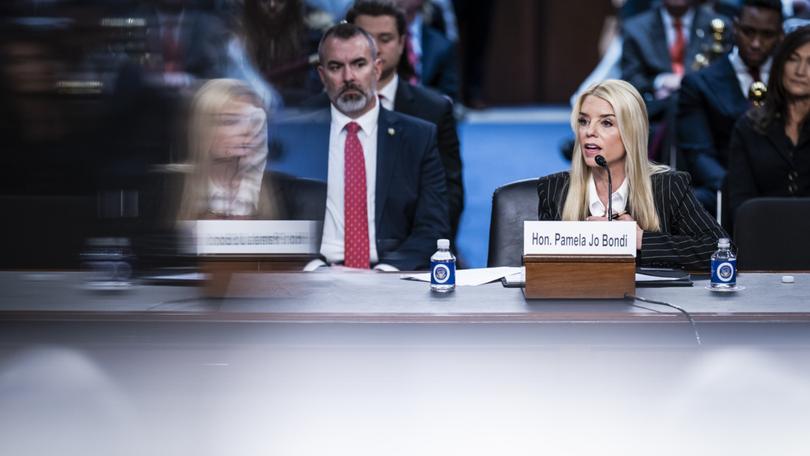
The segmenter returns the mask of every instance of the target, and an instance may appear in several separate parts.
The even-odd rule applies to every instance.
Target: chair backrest
[[[734,223],[734,241],[737,248],[739,269],[750,270],[810,270],[810,242],[807,237],[810,232],[810,198],[758,198],[747,201],[741,205],[737,212]]]
[[[326,182],[318,180],[298,177],[283,173],[274,171],[268,173],[280,200],[284,214],[282,216],[287,219],[294,220],[323,220],[325,214],[327,187]]]
[[[537,178],[533,178],[510,183],[496,189],[493,194],[487,267],[506,266],[521,266],[523,253],[523,221],[528,220],[537,220],[538,212]]]

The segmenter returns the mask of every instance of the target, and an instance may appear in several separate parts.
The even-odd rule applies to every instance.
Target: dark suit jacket
[[[449,217],[451,238],[455,237],[464,203],[464,194],[462,174],[462,163],[460,157],[460,147],[452,103],[445,97],[430,89],[419,86],[413,86],[400,77],[395,98],[394,110],[432,123],[437,127],[439,156],[444,167],[444,172],[446,177],[447,203],[449,210]],[[330,102],[325,92],[306,101],[304,107],[311,109],[324,109],[330,107]]]
[[[737,120],[749,108],[750,104],[740,88],[736,73],[727,56],[715,60],[709,67],[684,77],[678,98],[677,143],[685,158],[699,198],[704,205],[708,202],[712,208],[715,202],[715,194],[720,188],[725,177],[728,164],[728,148],[733,128]],[[709,201],[700,198],[700,194],[705,194]]]
[[[455,237],[464,203],[464,193],[462,173],[462,164],[460,156],[460,147],[452,102],[445,97],[427,88],[412,85],[400,78],[397,88],[394,110],[433,123],[438,128],[438,149],[446,176],[447,197],[452,236]]]
[[[646,100],[654,100],[654,78],[660,74],[672,72],[672,65],[663,20],[661,16],[661,6],[628,19],[623,28],[623,47],[620,65],[622,78],[635,86]],[[687,73],[691,71],[691,66],[697,53],[712,42],[710,23],[712,19],[719,17],[727,22],[726,30],[730,30],[730,21],[705,7],[696,8],[687,45],[684,65]]]
[[[794,146],[784,131],[784,122],[775,119],[764,134],[756,131],[751,120],[746,116],[742,116],[735,125],[732,136],[730,148],[730,158],[728,180],[732,213],[735,214],[740,205],[749,199],[759,197],[769,197],[810,196],[810,124],[806,121],[799,136],[798,144]]]
[[[661,223],[661,232],[644,232],[642,240],[642,248],[638,253],[636,260],[640,266],[667,267],[676,266],[691,269],[703,270],[708,268],[711,255],[716,249],[718,238],[728,237],[724,231],[696,200],[691,190],[688,173],[671,171],[651,175],[654,204]],[[540,178],[538,182],[539,207],[538,212],[539,220],[561,220],[562,211],[568,191],[569,172],[562,172]]]
[[[200,78],[214,78],[223,76],[227,60],[226,50],[229,37],[226,26],[217,16],[191,8],[186,8],[182,16],[182,20],[179,25],[179,44],[182,57],[182,67],[180,71],[186,72]],[[160,56],[163,52],[161,30],[157,12],[153,9],[145,9],[140,13],[147,20],[146,35],[146,47],[154,55]]]
[[[436,249],[436,239],[449,237],[449,225],[444,171],[438,153],[435,125],[407,115],[380,109],[378,129],[375,211],[376,246],[380,263],[392,264],[402,270],[426,269],[429,265],[429,258]],[[311,150],[290,152],[307,154],[312,160],[321,161],[326,165],[328,161],[329,139],[329,128],[311,128],[312,132],[317,135],[320,146]],[[322,109],[308,115],[313,124],[325,122],[328,127],[331,117],[329,109]]]
[[[433,88],[447,95],[454,100],[458,99],[460,88],[458,65],[458,56],[454,44],[440,32],[423,24],[421,40],[422,51],[421,60],[421,81],[423,85]]]

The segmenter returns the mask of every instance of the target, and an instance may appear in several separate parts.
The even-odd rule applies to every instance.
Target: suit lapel
[[[744,113],[749,107],[749,103],[745,94],[742,93],[736,73],[727,56],[719,58],[719,62],[706,72],[706,80],[713,98],[719,110],[729,117],[738,117]]]
[[[377,154],[376,192],[375,197],[375,224],[378,234],[380,231],[381,222],[390,186],[391,179],[396,163],[396,159],[400,152],[401,142],[396,136],[402,134],[397,121],[393,117],[390,112],[384,109],[380,109],[378,125]]]
[[[411,115],[413,114],[414,96],[410,86],[406,80],[399,79],[395,96],[394,111]]]
[[[658,37],[657,39],[653,39],[651,44],[653,49],[652,57],[656,60],[659,68],[666,72],[672,72],[672,63],[667,42],[667,32],[661,15],[662,13],[660,9],[657,9],[654,19],[651,23],[652,30],[650,36]]]

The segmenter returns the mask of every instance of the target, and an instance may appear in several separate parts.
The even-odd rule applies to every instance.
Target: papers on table
[[[683,277],[668,277],[636,273],[635,276],[635,282],[651,282],[655,281],[657,282],[664,281],[668,281],[683,280]]]
[[[465,269],[456,271],[456,286],[477,286],[499,280],[507,276],[520,273],[523,267],[496,267],[494,268],[487,268]],[[430,282],[430,273],[418,273],[414,274],[402,274],[400,278],[406,280],[413,280],[425,282]]]

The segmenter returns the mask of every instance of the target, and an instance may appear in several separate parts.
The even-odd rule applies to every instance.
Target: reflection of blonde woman
[[[642,266],[679,266],[691,269],[707,269],[711,253],[716,249],[718,238],[727,236],[716,222],[697,201],[691,190],[689,177],[686,173],[670,171],[667,167],[649,162],[647,157],[648,127],[646,107],[638,91],[625,81],[608,80],[591,86],[582,93],[575,104],[571,120],[576,139],[573,152],[571,171],[543,177],[538,182],[539,220],[603,221],[608,219],[607,207],[612,206],[612,219],[636,222],[638,262]],[[609,195],[607,171],[595,162],[599,154],[606,160],[612,176],[613,190]]]
[[[270,201],[269,193],[262,187],[267,155],[267,119],[261,100],[251,89],[240,81],[229,79],[216,79],[208,82],[199,89],[192,102],[189,143],[190,148],[188,172],[186,176],[178,219],[183,220],[206,218],[272,218],[274,205]]]

